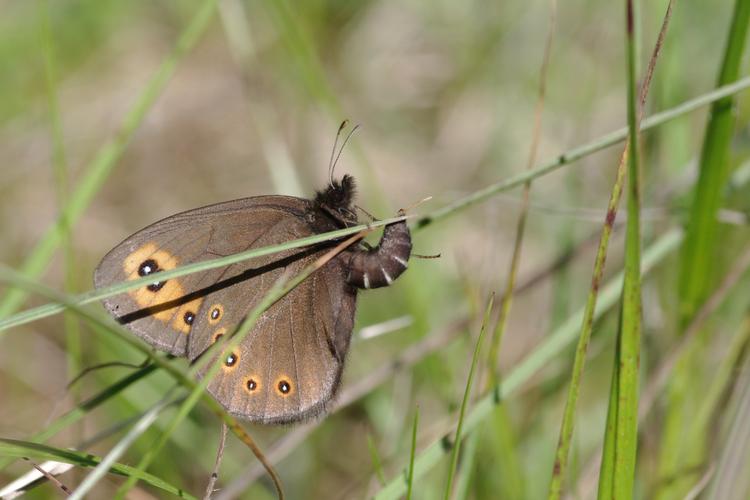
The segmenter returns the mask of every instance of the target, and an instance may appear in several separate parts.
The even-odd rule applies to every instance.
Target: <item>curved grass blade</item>
[[[95,467],[102,462],[101,457],[87,453],[57,448],[35,443],[4,438],[0,438],[0,455],[19,458],[26,457],[64,462],[82,467]],[[145,483],[181,498],[193,499],[194,497],[180,488],[174,486],[153,475],[139,471],[133,467],[114,462],[108,470],[111,473],[127,477],[135,476]]]

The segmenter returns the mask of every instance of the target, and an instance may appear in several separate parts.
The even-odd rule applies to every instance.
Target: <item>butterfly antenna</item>
[[[348,125],[349,121],[348,119],[343,120],[338,129],[334,143],[331,153],[329,161],[329,185],[333,186],[333,173],[335,165],[334,158],[336,151],[339,139],[344,128]],[[335,158],[338,159],[338,156]]]
[[[330,177],[332,182],[333,176],[333,172],[338,161],[341,156],[342,152],[354,133],[360,128],[360,124],[356,124],[352,129],[347,135],[342,144],[331,166]]]
[[[373,215],[367,211],[363,208],[357,205],[355,205],[355,208],[360,211],[367,216],[373,221],[377,221],[378,219]]]

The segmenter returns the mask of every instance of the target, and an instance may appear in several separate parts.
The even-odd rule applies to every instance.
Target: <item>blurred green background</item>
[[[263,194],[309,196],[326,184],[328,159],[338,125],[345,117],[362,126],[337,165],[337,174],[351,173],[359,181],[359,204],[381,219],[432,195],[416,212],[428,213],[490,184],[523,171],[529,153],[542,57],[549,26],[550,2],[358,1],[261,2],[224,0],[186,55],[111,169],[94,182],[92,199],[72,228],[69,250],[56,252],[41,280],[58,290],[89,291],[93,269],[108,250],[131,233],[169,214],[220,201]],[[414,233],[414,252],[442,255],[436,260],[412,260],[409,270],[393,287],[361,293],[353,343],[339,399],[351,403],[307,427],[249,428],[266,452],[286,443],[278,468],[289,498],[363,498],[375,493],[408,463],[414,410],[421,408],[417,452],[444,434],[456,420],[487,293],[503,292],[520,204],[519,190],[501,194]],[[81,183],[100,148],[113,138],[203,2],[196,0],[0,0],[0,261],[18,269]],[[590,284],[595,246],[622,147],[620,143],[534,181],[519,281],[540,278],[516,297],[501,352],[502,372],[509,372],[583,305]],[[537,159],[548,160],[626,124],[623,4],[573,0],[558,5]],[[84,367],[116,360],[139,364],[144,356],[111,335],[74,318],[59,315],[0,333],[0,436],[26,440],[82,400],[110,386],[132,370],[124,367],[95,371],[68,392],[65,384]],[[570,345],[526,382],[479,431],[484,438],[475,449],[473,465],[458,470],[467,498],[542,498],[548,489],[574,346]],[[732,11],[732,1],[684,0],[678,3],[654,78],[646,114],[666,109],[714,88]],[[705,107],[642,135],[644,245],[686,221],[707,117]],[[567,489],[582,499],[595,494],[596,477],[587,471],[603,439],[617,310],[614,306],[596,325],[581,394]],[[213,465],[220,421],[199,404],[148,471],[200,497]],[[643,379],[646,384],[660,360],[679,343],[677,251],[659,264],[644,283]],[[168,375],[158,372],[137,383],[49,441],[64,449],[113,429],[86,450],[104,456],[124,434],[114,427],[152,406],[172,384]],[[742,177],[750,148],[747,93],[740,93],[730,159],[736,182],[726,193],[720,236],[723,243],[713,271],[717,283],[748,240],[749,189]],[[750,287],[745,279],[708,321],[691,389],[697,406],[747,313]],[[637,495],[648,499],[673,478],[658,474],[666,400],[661,393],[641,428]],[[256,458],[230,435],[218,485],[229,496],[255,475]],[[640,66],[645,69],[667,2],[639,2]],[[718,458],[732,420],[719,418],[732,409],[741,388],[728,384],[715,410],[714,447],[704,456]],[[416,498],[442,498],[447,458],[414,484]],[[156,439],[170,411],[119,460],[133,465]],[[404,353],[415,353],[352,402],[347,397]],[[622,269],[622,230],[614,235],[605,276]],[[260,481],[243,490],[242,498],[274,497],[269,482],[259,473]],[[108,475],[90,497],[108,499],[122,480]],[[21,460],[0,471],[2,485],[26,471],[29,465]],[[60,492],[47,483],[30,493],[29,498],[56,497]],[[59,477],[69,488],[78,485],[85,473],[78,469]],[[141,484],[131,498],[160,498],[163,493]],[[739,380],[744,352],[731,375]],[[553,269],[551,264],[572,251],[572,257]],[[745,469],[750,448],[739,447]],[[22,308],[46,302],[33,296]]]

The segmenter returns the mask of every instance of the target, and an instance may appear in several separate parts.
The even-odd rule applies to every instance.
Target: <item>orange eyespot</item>
[[[253,375],[245,379],[245,383],[244,388],[250,393],[257,393],[260,388],[259,378]]]
[[[231,368],[235,366],[239,360],[239,356],[237,353],[231,352],[226,358],[224,362],[224,366],[228,368]]]
[[[175,316],[171,323],[173,328],[185,334],[189,334],[192,326],[196,319],[195,311],[199,308],[203,299],[201,298],[197,298],[180,306],[175,309],[166,310]],[[167,281],[168,285],[173,281]]]
[[[138,274],[142,277],[151,274],[160,270],[158,263],[154,259],[150,259],[150,258],[143,261],[140,265],[138,269]]]
[[[223,316],[224,312],[224,307],[220,304],[214,304],[209,308],[208,313],[208,318],[209,324],[216,324],[220,321]]]
[[[192,325],[195,319],[195,314],[191,311],[186,311],[184,315],[183,316],[183,320],[185,324],[189,326]]]
[[[291,383],[287,377],[283,377],[278,380],[276,386],[277,392],[283,396],[288,396],[292,391],[292,387]]]

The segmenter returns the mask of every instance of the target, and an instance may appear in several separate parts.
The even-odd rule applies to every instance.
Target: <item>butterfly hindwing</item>
[[[342,371],[344,353],[336,349],[347,346],[354,318],[356,291],[343,281],[346,255],[335,258],[270,307],[259,319],[243,340],[238,349],[223,361],[221,368],[208,387],[209,392],[232,413],[242,418],[265,423],[278,423],[299,420],[319,413],[335,393]],[[226,274],[227,278],[249,276],[233,285],[207,295],[189,339],[188,358],[195,360],[217,339],[234,332],[239,324],[284,272],[294,275],[327,251],[327,249],[294,249],[231,266]],[[303,218],[287,218],[255,242],[257,246],[272,245],[313,234]],[[335,309],[328,306],[334,297],[338,302]]]

